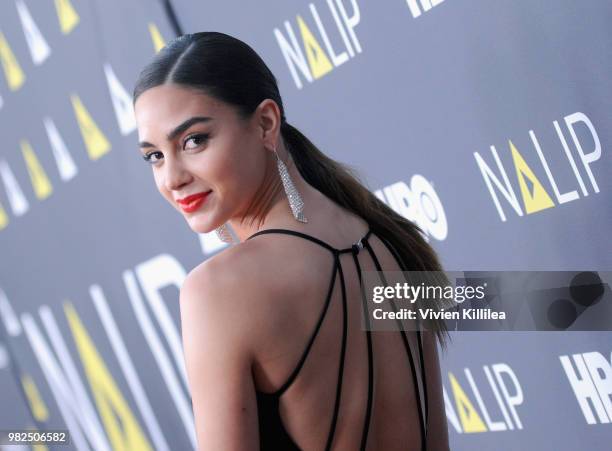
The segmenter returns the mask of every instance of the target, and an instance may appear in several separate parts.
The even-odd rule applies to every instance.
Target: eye
[[[153,151],[143,155],[143,159],[147,162],[151,164],[154,164],[160,161],[160,155],[163,156],[161,152],[159,151]]]
[[[208,134],[195,134],[186,138],[184,142],[183,147],[185,149],[193,149],[197,148],[202,144],[208,141],[210,135]],[[190,141],[194,141],[192,142],[196,145],[191,147],[186,147],[185,145]]]

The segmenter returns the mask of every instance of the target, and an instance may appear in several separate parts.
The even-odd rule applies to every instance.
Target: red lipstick
[[[211,191],[207,192],[203,192],[191,195],[181,199],[177,199],[177,201],[180,205],[182,210],[187,213],[195,212],[203,203],[206,199],[208,195]]]

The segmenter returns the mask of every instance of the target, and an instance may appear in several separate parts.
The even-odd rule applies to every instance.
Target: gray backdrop
[[[182,359],[177,297],[182,280],[191,268],[222,248],[215,236],[197,236],[155,190],[150,168],[139,156],[130,95],[136,75],[161,44],[181,32],[219,30],[245,40],[263,57],[277,77],[289,119],[329,155],[358,169],[371,189],[397,211],[421,225],[448,270],[612,270],[611,94],[612,52],[612,7],[608,1],[350,0],[204,2],[173,0],[174,20],[161,0],[64,0],[53,2],[6,0],[0,8],[0,325],[0,428],[70,428],[73,449],[195,450],[193,419]],[[540,450],[610,449],[612,434],[612,334],[594,333],[564,331],[541,333],[458,332],[441,362],[451,449]]]

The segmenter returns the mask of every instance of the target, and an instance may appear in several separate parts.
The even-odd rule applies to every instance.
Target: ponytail
[[[299,130],[283,120],[281,128],[281,133],[287,148],[298,170],[306,182],[342,207],[366,220],[370,227],[371,231],[388,243],[392,249],[397,250],[397,257],[402,271],[444,271],[434,250],[424,239],[420,227],[397,213],[378,198],[364,186],[352,169],[326,156]],[[427,320],[427,328],[433,330],[442,347],[445,348],[450,337],[444,320],[438,319]]]

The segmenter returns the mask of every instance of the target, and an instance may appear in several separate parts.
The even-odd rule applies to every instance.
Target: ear
[[[278,148],[281,123],[280,109],[275,101],[271,99],[264,99],[258,106],[256,110],[257,124],[260,131],[264,146],[270,150]]]

